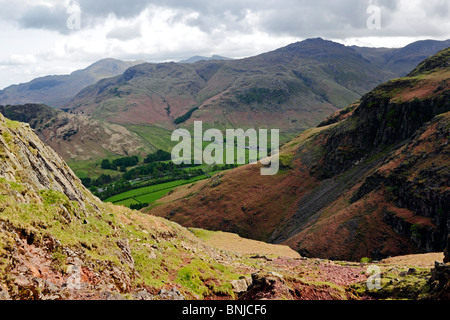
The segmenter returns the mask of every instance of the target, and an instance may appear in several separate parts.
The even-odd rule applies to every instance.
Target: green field
[[[156,149],[160,149],[171,153],[172,148],[178,143],[176,142],[172,142],[171,139],[172,131],[159,127],[155,126],[145,125],[130,125],[125,127],[129,130],[137,134],[152,145]]]
[[[67,161],[67,163],[74,172],[78,177],[89,177],[93,179],[97,178],[103,174],[114,176],[119,174],[118,171],[110,170],[106,170],[101,168],[101,160],[88,160],[84,161]],[[118,158],[118,156],[112,156],[107,159],[112,160]]]
[[[111,197],[105,200],[105,202],[111,202],[115,204],[120,204],[125,206],[129,206],[130,204],[145,203],[151,203],[159,199],[172,190],[177,187],[183,185],[191,183],[208,178],[207,176],[203,175],[186,180],[179,180],[173,181],[151,186],[144,187],[128,191]]]

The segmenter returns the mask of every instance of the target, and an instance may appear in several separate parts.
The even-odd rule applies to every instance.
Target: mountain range
[[[118,75],[123,73],[128,68],[144,61],[124,61],[108,58],[96,62],[84,69],[75,71],[68,75],[50,75],[34,79],[27,83],[12,85],[0,91],[0,104],[13,105],[32,103],[45,104],[52,107],[59,107],[63,106],[75,96],[79,91],[87,86],[95,83],[101,79]]]
[[[155,127],[171,131],[179,126],[191,128],[194,120],[200,120],[212,127],[223,129],[230,127],[237,128],[278,128],[285,135],[291,137],[301,131],[315,126],[330,114],[360,98],[365,93],[387,80],[401,76],[416,67],[423,55],[427,57],[448,46],[448,41],[419,42],[401,49],[390,50],[381,52],[377,49],[349,47],[318,38],[295,43],[274,51],[243,59],[224,61],[201,61],[191,64],[166,63],[162,64],[142,64],[129,68],[123,75],[103,80],[80,91],[66,106],[71,112],[88,114],[95,118],[127,126],[133,125],[138,132],[150,131]]]

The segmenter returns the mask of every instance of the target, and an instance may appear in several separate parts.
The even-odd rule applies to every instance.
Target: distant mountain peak
[[[62,106],[69,101],[81,90],[87,86],[93,84],[102,79],[120,75],[130,67],[145,62],[140,60],[134,61],[126,61],[110,58],[106,58],[98,61],[81,70],[77,70],[69,74],[63,75],[50,75],[33,79],[29,82],[16,85],[12,85],[0,91],[0,104],[8,104],[13,105],[31,103],[42,103],[54,107],[58,107]]]
[[[230,58],[225,57],[218,55],[212,55],[211,57],[199,56],[194,56],[184,60],[179,61],[178,63],[194,63],[200,61],[220,60],[233,60]]]

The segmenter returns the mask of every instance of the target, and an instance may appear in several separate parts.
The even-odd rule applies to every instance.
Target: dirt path
[[[411,266],[430,268],[434,267],[436,261],[443,262],[444,256],[444,252],[438,253],[431,253],[423,254],[409,255],[393,257],[382,260],[380,264],[392,265]]]
[[[277,245],[243,238],[236,234],[218,231],[216,232],[206,231],[208,235],[201,239],[209,245],[216,248],[244,255],[249,255],[272,256],[288,258],[301,258],[300,254],[289,247],[284,245]]]

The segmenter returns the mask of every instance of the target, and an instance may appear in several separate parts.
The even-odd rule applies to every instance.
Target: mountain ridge
[[[176,63],[195,63],[199,61],[218,60],[233,60],[233,59],[225,57],[218,55],[213,55],[210,57],[200,56],[196,55],[191,57],[190,58],[179,61]]]
[[[123,124],[159,126],[171,130],[179,126],[190,128],[193,124],[194,119],[215,124],[219,129],[231,125],[235,127],[271,127],[278,126],[283,132],[297,132],[315,126],[331,113],[353,102],[380,83],[399,76],[400,72],[395,73],[370,60],[370,56],[363,54],[354,48],[319,38],[314,38],[291,44],[285,47],[255,56],[237,60],[223,61],[201,61],[194,64],[145,64],[133,67],[120,76],[104,80],[81,91],[66,107],[77,113],[84,112],[105,120]],[[419,63],[416,56],[403,62],[411,70]],[[446,42],[433,42],[437,48],[444,46]],[[430,54],[436,53],[431,49],[423,49]]]
[[[88,85],[95,83],[101,79],[113,76],[122,73],[129,67],[144,62],[142,61],[123,61],[116,59],[106,58],[98,61],[81,70],[77,70],[67,75],[49,75],[33,79],[30,82],[12,85],[0,90],[0,104],[5,104],[15,105],[29,103],[39,103],[46,104],[53,107],[61,107],[66,103],[82,89]]]

